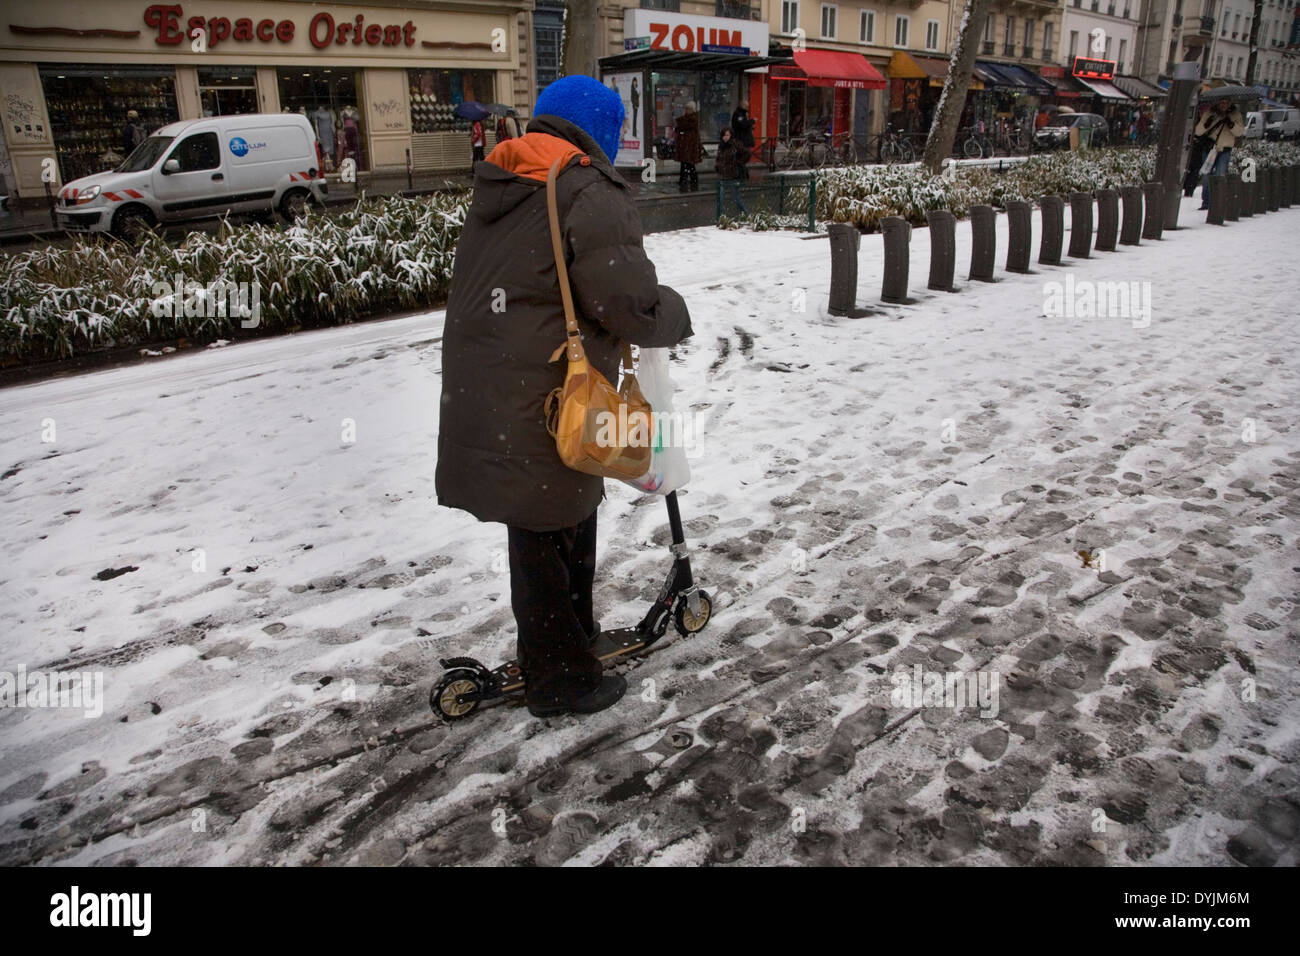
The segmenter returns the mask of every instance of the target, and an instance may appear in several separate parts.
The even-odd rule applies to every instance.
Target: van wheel
[[[147,232],[151,231],[156,223],[155,217],[148,209],[140,206],[131,206],[118,210],[114,215],[111,226],[112,233],[119,238],[133,244],[139,242]]]
[[[306,190],[295,189],[286,193],[280,204],[280,211],[283,217],[290,223],[295,223],[306,215],[306,211],[310,201],[310,195]]]

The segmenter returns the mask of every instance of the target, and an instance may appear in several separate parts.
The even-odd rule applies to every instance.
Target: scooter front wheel
[[[684,598],[679,600],[675,612],[675,625],[681,635],[686,636],[697,633],[706,627],[711,617],[711,600],[706,592],[700,591],[698,595],[700,609],[698,614],[693,613],[690,609],[688,601]]]
[[[430,693],[429,702],[433,711],[447,721],[459,720],[469,716],[478,706],[479,700],[462,701],[458,700],[461,695],[481,693],[483,686],[481,679],[476,672],[467,668],[457,668],[446,673]]]

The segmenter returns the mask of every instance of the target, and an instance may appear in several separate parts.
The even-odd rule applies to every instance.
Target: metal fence
[[[816,205],[817,175],[809,171],[772,174],[756,182],[740,182],[732,180],[718,180],[715,187],[716,199],[716,219],[720,220],[724,217],[743,222],[747,221],[773,228],[800,221],[800,227],[810,232],[817,232]]]

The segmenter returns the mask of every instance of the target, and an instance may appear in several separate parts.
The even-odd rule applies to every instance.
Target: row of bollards
[[[1157,183],[1069,194],[1072,222],[1067,256],[1079,259],[1091,258],[1091,252],[1115,252],[1118,245],[1138,246],[1142,240],[1159,241],[1164,233],[1164,185]],[[1300,164],[1282,167],[1255,167],[1252,180],[1244,180],[1240,174],[1210,177],[1210,200],[1207,223],[1222,224],[1300,204]],[[829,226],[832,254],[830,314],[858,317],[869,313],[855,305],[861,235],[853,225],[835,223]],[[881,299],[890,304],[908,304],[911,224],[901,216],[881,219],[884,248],[884,265]],[[928,290],[955,292],[957,218],[947,210],[927,211],[931,250]],[[973,205],[970,210],[972,245],[969,281],[995,282],[996,212],[990,205]],[[1029,274],[1032,239],[1032,206],[1027,201],[1009,200],[1005,203],[1009,232],[1005,270],[1010,273]],[[1050,194],[1039,199],[1042,229],[1037,262],[1043,265],[1061,265],[1064,242],[1064,198]],[[1094,201],[1097,207],[1095,231],[1093,209]]]

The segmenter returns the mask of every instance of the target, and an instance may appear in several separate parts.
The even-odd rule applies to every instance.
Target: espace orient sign
[[[650,49],[680,52],[701,52],[704,46],[746,47],[758,55],[766,56],[768,49],[769,28],[767,22],[689,15],[661,10],[627,9],[624,15],[624,37],[650,37]]]
[[[203,31],[209,49],[236,44],[291,44],[301,27],[293,18],[239,17],[192,15],[187,17],[181,4],[152,4],[144,10],[144,22],[153,35],[154,42],[161,46],[177,46],[188,43],[196,30]],[[416,27],[412,20],[368,22],[364,12],[338,17],[322,9],[300,25],[314,49],[324,49],[339,45],[375,47],[410,47],[416,44]]]

